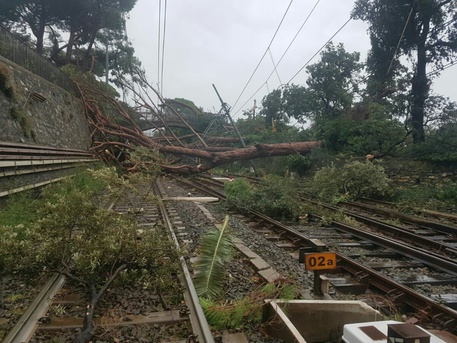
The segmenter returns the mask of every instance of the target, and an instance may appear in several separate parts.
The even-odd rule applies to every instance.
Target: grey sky
[[[219,110],[220,104],[211,84],[216,85],[225,102],[233,106],[268,46],[291,0],[168,0],[167,5],[163,78],[163,95],[168,98],[187,98],[206,110]],[[262,98],[282,83],[288,82],[298,71],[349,18],[354,0],[321,0],[289,50],[274,73],[267,79],[274,67],[272,59],[277,63],[318,0],[295,0],[273,42],[270,51],[266,56],[233,110],[239,117],[242,110],[252,107],[254,98],[259,105]],[[148,79],[153,85],[158,83],[158,54],[159,0],[138,0],[127,23],[127,34],[147,72]],[[361,53],[361,61],[365,60],[366,54],[370,47],[365,22],[351,20],[333,40],[334,44],[343,43],[348,52],[357,51]],[[457,102],[457,65],[444,71],[433,87],[434,92]],[[304,68],[291,82],[297,84],[305,84],[307,74]],[[317,63],[320,56],[316,56],[310,63]],[[259,92],[249,100],[259,88]],[[165,0],[161,2],[164,10]]]

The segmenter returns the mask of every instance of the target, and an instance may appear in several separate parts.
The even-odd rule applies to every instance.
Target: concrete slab
[[[205,203],[206,202],[215,202],[219,201],[219,199],[215,197],[167,197],[163,198],[163,201],[189,201]]]
[[[225,343],[249,343],[246,336],[242,333],[235,333],[231,334],[227,332],[225,332],[223,333],[222,342]]]
[[[281,274],[280,274],[273,269],[272,268],[268,268],[270,269],[260,271],[258,272],[260,276],[268,282],[271,283],[280,278],[281,278]]]
[[[345,324],[366,322],[378,320],[382,320],[383,316],[380,313],[361,301],[342,301],[320,300],[292,300],[288,301],[272,300],[266,306],[264,313],[264,321],[266,321],[266,330],[273,337],[284,340],[285,343],[308,342],[320,342],[339,341]]]

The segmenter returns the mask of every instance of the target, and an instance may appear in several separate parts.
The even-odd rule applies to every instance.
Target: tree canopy
[[[125,59],[132,63],[139,64],[138,60],[133,59],[133,47],[124,39],[125,15],[133,9],[137,0],[82,0],[78,1],[64,0],[4,0],[0,6],[0,23],[18,33],[32,32],[34,37],[33,42],[38,53],[51,59],[60,66],[71,63],[79,66],[84,71],[92,70],[96,75],[104,75],[105,71],[104,67],[106,50],[107,46],[111,67],[126,71]],[[121,56],[126,56],[122,62]]]
[[[372,77],[376,79],[378,87],[377,91],[381,93],[391,86],[393,78],[401,66],[400,56],[407,56],[412,63],[413,75],[410,81],[411,107],[411,125],[414,142],[423,142],[425,138],[424,126],[425,104],[429,95],[430,85],[432,74],[427,72],[427,66],[433,66],[437,72],[448,62],[452,59],[453,55],[457,50],[457,14],[454,7],[455,0],[357,0],[353,12],[353,18],[368,21],[372,47],[368,61],[368,65]]]

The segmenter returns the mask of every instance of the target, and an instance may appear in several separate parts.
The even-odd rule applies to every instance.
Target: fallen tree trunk
[[[297,142],[289,143],[267,144],[257,144],[249,147],[220,152],[211,152],[198,149],[191,149],[178,147],[164,146],[158,151],[177,155],[198,157],[204,160],[202,164],[196,165],[183,165],[179,166],[161,165],[162,170],[183,175],[189,174],[193,174],[210,170],[218,166],[231,163],[235,161],[244,160],[248,160],[265,157],[276,156],[282,156],[299,153],[300,154],[309,153],[313,149],[319,146],[321,142],[315,141],[309,142]]]
[[[111,97],[84,84],[79,84],[89,123],[91,127],[93,142],[92,151],[106,161],[114,161],[131,172],[143,170],[145,166],[159,165],[162,171],[184,175],[193,174],[203,172],[219,166],[242,160],[250,160],[258,158],[296,154],[306,154],[321,144],[317,141],[270,144],[257,144],[243,148],[224,148],[208,147],[207,143],[193,130],[193,137],[197,136],[197,143],[203,144],[202,148],[185,147],[178,137],[174,134],[173,139],[181,146],[174,146],[172,140],[168,140],[169,145],[161,144],[159,139],[145,135],[124,109]],[[178,159],[166,163],[154,157],[143,157],[136,161],[130,160],[131,152],[141,146],[162,154],[191,158],[198,161],[194,164],[174,165]],[[98,105],[97,101],[92,100],[96,96],[98,100],[111,105],[123,122],[129,122],[128,127],[119,124],[119,120],[107,115]],[[152,110],[153,106],[148,105],[148,109]],[[185,121],[182,115],[180,120]]]

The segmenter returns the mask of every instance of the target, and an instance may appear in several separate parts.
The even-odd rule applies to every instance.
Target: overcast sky
[[[239,117],[242,110],[252,108],[254,99],[260,104],[263,97],[282,83],[304,84],[307,76],[305,68],[295,78],[294,76],[310,59],[348,20],[353,6],[354,0],[320,0],[308,20],[274,72],[273,60],[277,63],[316,4],[318,0],[294,0],[268,52],[245,90],[245,86],[268,47],[291,0],[167,0],[162,90],[165,98],[185,98],[191,100],[198,106],[211,111],[218,111],[221,105],[211,84],[215,84],[224,101],[233,107],[232,113]],[[137,55],[146,70],[149,81],[156,86],[159,81],[161,72],[158,61],[159,13],[159,0],[138,0],[127,22],[127,34],[135,49]],[[334,44],[343,43],[347,52],[359,51],[363,62],[370,47],[366,23],[359,21],[350,21],[332,40]],[[433,87],[434,92],[457,102],[457,65],[444,71]],[[319,62],[318,54],[309,64]],[[166,0],[162,0],[162,14],[164,10]]]

